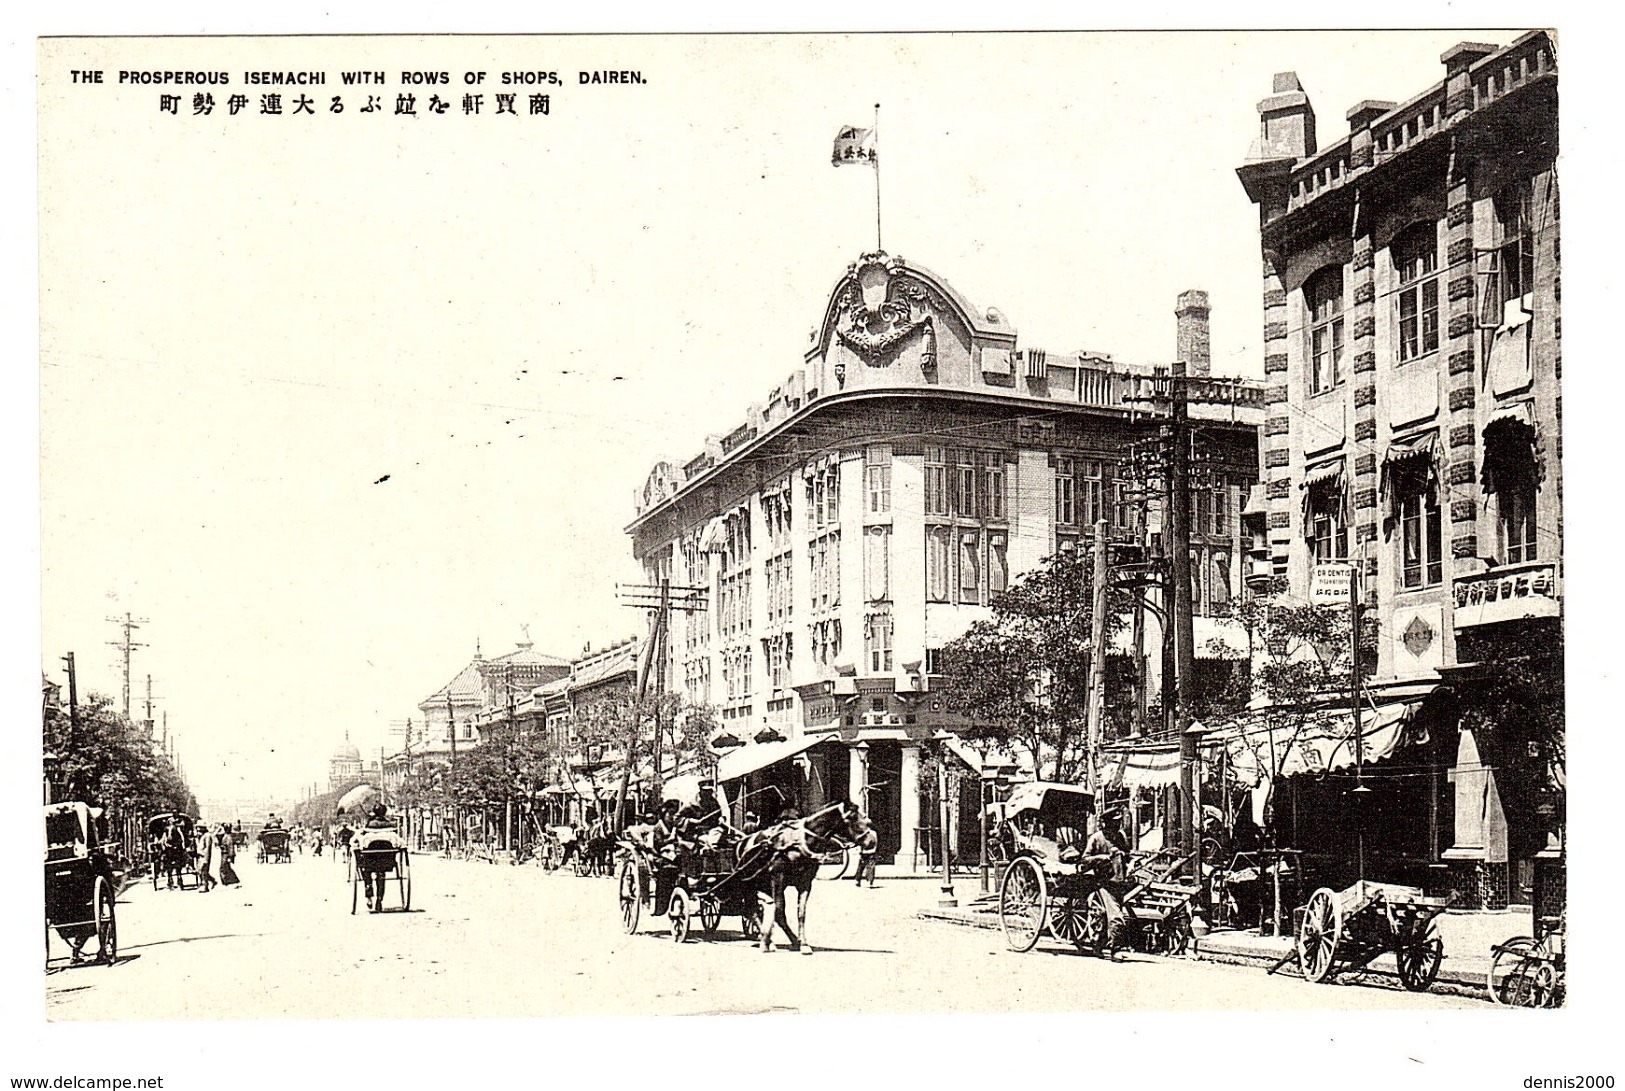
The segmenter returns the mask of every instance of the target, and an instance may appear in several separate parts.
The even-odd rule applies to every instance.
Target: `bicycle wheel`
[[[1539,967],[1542,961],[1540,944],[1531,937],[1518,937],[1496,947],[1486,981],[1487,990],[1493,1003],[1508,1006],[1538,1007]]]

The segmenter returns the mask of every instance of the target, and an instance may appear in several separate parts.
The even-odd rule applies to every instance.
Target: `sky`
[[[116,615],[144,618],[133,668],[138,703],[147,675],[199,797],[298,797],[346,735],[370,754],[479,648],[500,655],[528,632],[538,649],[565,657],[632,635],[641,618],[616,602],[615,583],[640,579],[624,532],[635,492],[656,460],[689,458],[797,368],[835,280],[875,239],[873,176],[828,163],[836,129],[880,118],[883,246],[942,275],[977,307],[999,307],[1027,345],[1161,363],[1173,358],[1175,297],[1189,287],[1211,294],[1214,373],[1261,376],[1257,216],[1236,178],[1274,72],[1295,69],[1316,107],[1323,146],[1343,135],[1345,110],[1362,99],[1406,100],[1443,77],[1439,53],[1462,39],[1507,44],[1517,31],[493,38],[61,40],[41,44],[39,98],[41,669],[60,679],[60,655],[76,652],[82,692],[119,693]],[[227,70],[211,116],[161,112],[158,88],[118,86],[119,70]],[[242,87],[244,71],[326,70],[314,115],[260,116],[258,94],[297,88]],[[502,71],[557,71],[547,116],[493,114]],[[447,71],[450,89],[417,87],[419,117],[392,113],[404,70]],[[643,86],[579,86],[577,71],[639,70]],[[342,87],[341,70],[388,72],[382,88]],[[107,85],[71,84],[73,68],[106,70]],[[453,104],[444,116],[422,112],[436,89]],[[229,117],[229,92],[248,92],[251,106]],[[461,112],[468,91],[484,93],[481,115]]]

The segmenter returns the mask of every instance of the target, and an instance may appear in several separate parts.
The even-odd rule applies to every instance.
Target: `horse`
[[[812,884],[825,853],[859,841],[868,828],[868,823],[854,803],[839,802],[818,810],[806,818],[780,823],[748,835],[739,847],[739,860],[754,861],[745,873],[754,887],[761,907],[759,934],[761,951],[770,952],[775,924],[788,936],[790,948],[809,955],[812,950],[806,934],[806,910]],[[796,924],[794,928],[788,919],[785,892],[790,886],[797,890]]]

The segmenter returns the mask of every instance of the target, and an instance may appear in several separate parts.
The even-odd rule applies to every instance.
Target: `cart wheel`
[[[630,935],[637,931],[643,898],[643,886],[639,869],[635,861],[630,858],[622,862],[618,878],[618,895],[624,932]]]
[[[843,848],[835,852],[825,855],[818,869],[816,877],[819,880],[838,880],[845,877],[852,857],[850,852]]]
[[[702,931],[709,937],[713,935],[720,925],[722,914],[720,903],[716,897],[707,895],[700,898],[697,916]]]
[[[1430,987],[1437,977],[1443,957],[1443,943],[1431,921],[1421,937],[1408,946],[1400,948],[1395,952],[1398,971],[1402,983],[1409,991],[1424,991]]]
[[[403,874],[400,881],[401,885],[402,901],[402,912],[409,912],[411,908],[411,880],[409,874]]]
[[[760,902],[754,899],[754,895],[749,895],[753,898],[751,905],[741,916],[741,933],[746,940],[753,941],[759,937],[761,928],[761,909]]]
[[[1048,902],[1045,877],[1034,859],[1024,855],[1013,861],[1007,870],[1000,889],[999,918],[1009,947],[1016,952],[1029,951],[1035,946],[1045,927]]]
[[[1330,974],[1343,923],[1341,907],[1335,894],[1323,886],[1315,891],[1304,909],[1297,945],[1301,970],[1306,980],[1319,983]]]
[[[667,915],[670,926],[670,938],[676,943],[683,943],[688,938],[693,910],[693,903],[689,895],[682,888],[677,888],[672,893]]]
[[[94,890],[94,901],[96,933],[98,941],[98,960],[111,965],[117,962],[117,937],[114,895],[111,886],[104,877],[97,877]]]
[[[1184,954],[1188,947],[1192,936],[1191,922],[1188,910],[1183,910],[1167,917],[1163,923],[1161,953],[1171,956],[1178,956]]]
[[[1543,958],[1538,942],[1529,937],[1518,937],[1496,947],[1487,979],[1488,992],[1495,1003],[1514,1007],[1544,1007],[1552,1005],[1551,971]]]
[[[1080,950],[1086,949],[1099,953],[1105,949],[1108,937],[1108,918],[1104,893],[1098,888],[1090,892],[1084,904],[1079,935],[1076,944]]]

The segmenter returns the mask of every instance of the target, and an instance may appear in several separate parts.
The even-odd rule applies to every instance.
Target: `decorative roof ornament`
[[[877,251],[864,254],[848,267],[848,282],[838,298],[836,333],[841,342],[858,354],[869,366],[886,366],[891,362],[888,357],[916,332],[925,331],[923,367],[934,368],[935,347],[934,316],[926,309],[926,293],[921,286],[905,279],[906,264],[902,258]]]

